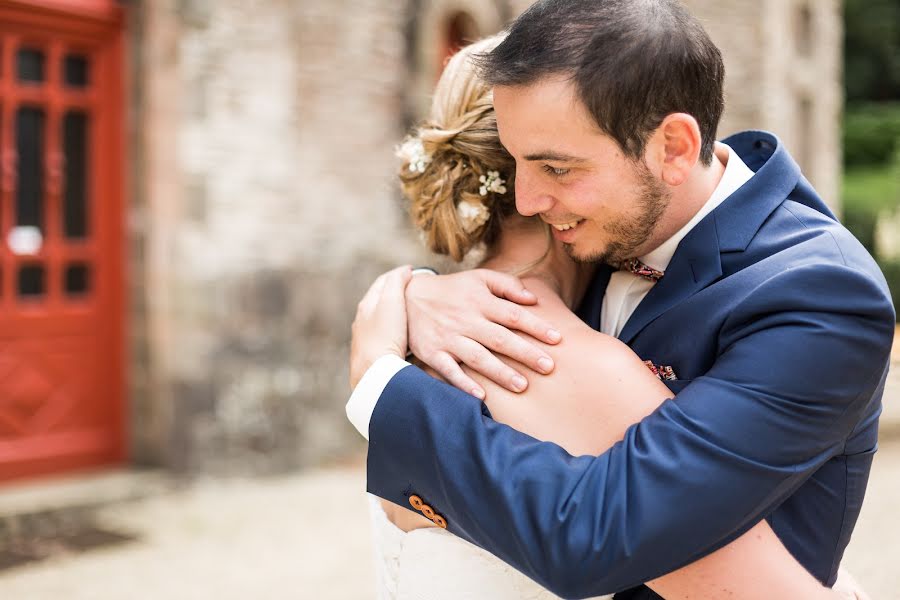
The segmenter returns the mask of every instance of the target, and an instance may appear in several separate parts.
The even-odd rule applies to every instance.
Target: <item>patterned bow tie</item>
[[[651,268],[636,258],[624,260],[620,266],[620,270],[629,271],[638,276],[653,282],[657,282],[664,276],[664,272]]]

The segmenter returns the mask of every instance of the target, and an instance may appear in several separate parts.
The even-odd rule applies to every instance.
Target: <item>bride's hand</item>
[[[358,305],[356,316],[353,323],[350,358],[350,385],[353,390],[359,381],[371,365],[379,358],[388,354],[394,354],[402,358],[406,355],[407,347],[406,306],[404,296],[405,289],[411,277],[411,267],[403,266],[383,274],[377,278]]]
[[[513,392],[521,392],[528,386],[525,377],[498,359],[491,351],[505,355],[540,373],[550,373],[554,362],[544,351],[510,331],[520,331],[548,344],[558,343],[561,336],[551,325],[536,317],[521,305],[535,305],[536,299],[516,277],[484,269],[477,269],[444,276],[421,275],[413,278],[406,290],[409,328],[409,345],[414,354],[457,388],[481,398],[485,396],[485,391],[459,368],[461,363]]]

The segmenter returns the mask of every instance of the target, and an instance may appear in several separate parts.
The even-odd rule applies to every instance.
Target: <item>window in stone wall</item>
[[[474,18],[470,14],[463,12],[457,12],[449,17],[446,22],[445,32],[443,38],[443,50],[439,54],[440,66],[436,73],[438,78],[449,59],[462,48],[481,37],[478,26]]]
[[[814,23],[811,5],[808,1],[801,1],[795,12],[795,43],[797,54],[802,57],[809,57],[812,53],[814,41]]]
[[[811,97],[805,94],[801,94],[798,99],[797,108],[797,159],[802,171],[809,172],[813,169],[814,127],[814,105]]]

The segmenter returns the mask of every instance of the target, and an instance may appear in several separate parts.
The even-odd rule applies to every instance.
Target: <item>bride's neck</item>
[[[584,267],[579,265],[568,256],[560,243],[556,242],[549,233],[546,227],[539,219],[514,214],[504,219],[499,238],[490,248],[488,256],[481,266],[523,277],[536,277],[541,279],[555,291],[570,309],[584,293],[584,288],[589,278]]]

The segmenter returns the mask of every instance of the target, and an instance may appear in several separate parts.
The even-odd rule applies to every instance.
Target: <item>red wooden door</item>
[[[122,16],[114,1],[84,0],[0,1],[0,481],[117,462],[124,456],[123,293],[123,133]]]

